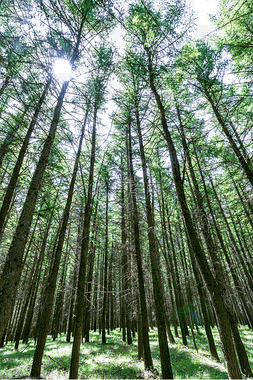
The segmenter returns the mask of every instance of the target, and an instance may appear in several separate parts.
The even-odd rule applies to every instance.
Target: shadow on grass
[[[88,378],[121,379],[133,379],[150,378],[155,377],[143,370],[144,366],[143,362],[137,361],[137,336],[134,340],[134,344],[129,346],[121,341],[121,332],[117,330],[112,332],[107,338],[107,344],[101,344],[101,336],[97,333],[91,333],[89,343],[83,343],[81,349],[79,373],[80,379]],[[209,361],[210,357],[208,351],[208,347],[207,340],[204,334],[196,334],[196,339],[199,350],[199,354],[193,349],[192,338],[188,337],[189,347],[182,346],[180,339],[176,339],[178,343],[170,345],[170,353],[173,372],[176,379],[187,379],[191,378],[198,379],[228,379],[226,371],[214,361]],[[48,337],[44,356],[43,357],[42,376],[48,379],[68,379],[68,371],[70,366],[72,343],[65,343],[66,336],[64,334],[55,341]],[[15,351],[12,342],[5,347],[0,349],[0,379],[5,379],[24,378],[29,376],[35,347],[31,339],[30,345],[26,345],[20,344],[20,351]],[[154,365],[160,372],[160,358],[158,346],[157,331],[155,329],[150,331],[150,340],[152,355],[154,361]],[[243,330],[245,341],[250,343],[251,332]],[[58,363],[54,362],[51,358],[55,359]],[[68,370],[64,371],[63,367]]]
[[[196,352],[193,345],[192,336],[187,336],[188,346],[183,346],[181,338],[176,338],[176,343],[170,346],[169,350],[173,373],[175,378],[185,379],[189,378],[200,379],[206,378],[211,379],[228,379],[227,371],[222,369],[220,365],[216,361],[212,360],[209,351],[208,342],[206,336],[201,332],[195,335],[199,352]],[[158,346],[157,332],[155,327],[154,329],[150,331],[150,338],[152,357],[159,365],[160,356]],[[218,347],[219,355],[222,359],[221,349],[222,348]],[[217,343],[219,346],[219,340],[217,339]]]
[[[205,378],[214,379],[227,379],[228,377],[227,372],[220,369],[216,367],[212,366],[207,363],[205,364],[201,364],[197,356],[195,360],[190,353],[186,352],[179,351],[174,348],[170,348],[170,356],[172,365],[173,373],[175,377],[184,379],[189,378],[196,378],[201,379]]]
[[[113,365],[110,363],[107,364],[97,365],[93,368],[88,365],[83,365],[80,369],[80,378],[88,378],[86,377],[92,378],[115,379],[140,379],[144,378],[142,373],[139,369],[131,367],[128,363],[126,366],[120,365]]]

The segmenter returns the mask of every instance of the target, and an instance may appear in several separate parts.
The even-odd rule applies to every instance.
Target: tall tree
[[[160,119],[165,139],[168,147],[175,186],[180,207],[190,243],[192,247],[192,251],[199,266],[206,285],[210,294],[216,314],[225,360],[230,378],[241,378],[241,375],[234,348],[231,327],[229,321],[229,317],[226,311],[221,287],[212,273],[206,258],[205,253],[201,246],[197,232],[194,226],[190,211],[188,206],[184,189],[184,185],[180,170],[179,161],[175,145],[168,127],[164,102],[158,91],[156,82],[161,72],[162,63],[159,59],[159,53],[164,35],[168,35],[172,27],[172,21],[175,27],[179,21],[183,9],[177,5],[178,13],[178,17],[174,18],[173,13],[169,11],[164,18],[161,13],[152,11],[151,7],[137,5],[132,7],[130,15],[131,24],[138,38],[138,47],[142,47],[142,51],[145,55],[145,62],[138,54],[136,57],[139,61],[142,68],[144,64],[148,75],[150,88],[154,97],[159,111]],[[172,33],[171,37],[171,44],[175,37]],[[168,25],[169,16],[171,21]]]
[[[74,340],[72,350],[70,372],[70,379],[78,379],[79,355],[83,329],[84,309],[84,295],[86,279],[87,259],[89,243],[90,225],[93,202],[93,194],[94,172],[96,152],[96,137],[97,115],[98,112],[103,103],[107,81],[111,70],[112,60],[112,49],[106,49],[102,44],[100,48],[94,56],[94,77],[92,78],[90,83],[93,95],[93,99],[91,100],[93,108],[93,120],[91,144],[90,162],[88,183],[87,192],[87,197],[85,201],[83,230],[82,235],[82,242],[80,263],[78,279],[77,292],[76,318]]]
[[[71,180],[69,187],[67,200],[63,214],[58,237],[58,241],[54,256],[52,268],[49,274],[45,288],[43,298],[43,309],[41,312],[41,321],[36,348],[33,359],[33,363],[31,371],[31,377],[40,377],[42,358],[50,325],[54,302],[54,297],[58,274],[62,251],[69,218],[70,209],[72,201],[75,183],[77,175],[79,162],[87,119],[89,111],[89,101],[88,103],[85,118],[82,127],[78,150],[76,156],[75,163]]]

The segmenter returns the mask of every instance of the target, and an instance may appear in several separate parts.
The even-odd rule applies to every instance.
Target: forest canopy
[[[252,114],[252,69],[253,3],[249,0],[220,0],[219,9],[211,18],[215,26],[214,31],[201,39],[194,39],[196,15],[187,2],[137,0],[125,2],[106,0],[1,0],[0,5],[0,330],[0,347],[14,341],[16,351],[22,342],[36,341],[30,377],[40,379],[43,355],[48,335],[55,340],[64,333],[71,348],[69,379],[77,379],[80,365],[80,353],[92,330],[101,334],[101,343],[106,344],[110,331],[120,328],[123,342],[132,345],[137,332],[139,358],[145,369],[165,379],[173,379],[173,361],[170,356],[170,345],[179,339],[185,347],[190,334],[194,342],[199,325],[203,326],[211,358],[220,361],[212,328],[217,327],[224,361],[229,379],[253,376],[239,327],[244,325],[253,330],[253,296],[252,239],[253,215]],[[161,371],[156,373],[150,347],[150,327],[157,327]],[[122,45],[112,39],[116,32]]]

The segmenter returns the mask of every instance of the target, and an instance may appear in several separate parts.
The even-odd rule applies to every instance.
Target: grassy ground
[[[137,360],[137,338],[131,347],[121,341],[121,332],[117,329],[107,336],[107,345],[101,345],[101,336],[97,333],[90,333],[90,343],[86,343],[82,345],[81,350],[79,376],[84,379],[90,378],[99,379],[123,379],[160,378],[159,376],[144,370],[143,362]],[[176,339],[176,343],[170,346],[170,352],[173,371],[175,379],[226,379],[227,375],[225,367],[223,362],[218,363],[211,359],[208,350],[208,345],[204,333],[204,329],[200,327],[200,334],[196,334],[196,340],[198,348],[198,352],[194,349],[192,338],[188,336],[188,347],[182,346],[180,339]],[[35,347],[32,339],[28,345],[20,344],[18,352],[14,350],[14,344],[10,343],[5,347],[0,349],[0,379],[11,379],[24,378],[28,377],[31,369],[33,355]],[[47,379],[68,379],[68,369],[70,368],[71,344],[65,342],[65,336],[62,335],[54,342],[48,337],[45,351],[43,359],[42,376]],[[150,333],[151,350],[155,368],[160,372],[160,366],[157,333],[156,329],[152,329]],[[253,368],[253,332],[245,327],[241,327],[240,329],[249,357],[252,366]],[[216,327],[213,331],[217,345],[218,353],[222,361],[222,354]]]

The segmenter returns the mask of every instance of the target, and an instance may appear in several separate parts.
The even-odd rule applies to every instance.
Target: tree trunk
[[[212,98],[209,93],[205,92],[206,97],[210,103],[215,115],[217,119],[233,150],[240,163],[242,168],[248,179],[251,185],[253,186],[253,171],[250,167],[247,161],[244,157],[237,145],[224,120],[217,105],[214,102]]]
[[[238,298],[241,300],[247,313],[248,319],[251,326],[253,327],[253,318],[251,310],[249,310],[248,304],[248,300],[246,299],[244,294],[241,290],[242,284],[241,286],[240,280],[236,272],[233,268],[233,264],[231,258],[231,254],[228,250],[223,239],[220,229],[218,225],[210,202],[209,195],[206,185],[204,177],[200,164],[198,156],[196,155],[196,151],[195,149],[195,153],[199,171],[202,181],[209,211],[212,218],[212,219],[218,239],[226,260],[230,269],[231,274],[234,282],[237,293]]]
[[[16,162],[15,166],[4,197],[0,212],[0,237],[2,235],[5,219],[7,215],[16,186],[21,168],[28,145],[31,136],[37,121],[38,116],[50,85],[52,81],[52,77],[50,77],[47,82],[44,90],[39,100],[32,118],[32,120],[28,129],[21,148]]]
[[[128,127],[128,149],[127,147],[128,156],[129,174],[130,190],[132,203],[134,242],[135,250],[135,254],[137,266],[138,279],[140,299],[140,303],[142,322],[142,335],[144,354],[144,363],[147,370],[153,370],[153,363],[150,350],[148,330],[149,330],[148,323],[148,319],[146,303],[146,297],[144,283],[144,277],[143,273],[141,252],[140,245],[139,221],[137,205],[136,196],[136,188],[135,184],[133,167],[132,156],[131,130],[131,126],[129,122]]]
[[[140,151],[142,165],[144,184],[145,195],[146,213],[148,228],[148,233],[149,249],[151,262],[151,266],[153,286],[155,305],[156,317],[158,332],[159,346],[161,362],[162,378],[165,379],[172,379],[173,376],[170,359],[169,350],[166,332],[165,313],[164,308],[165,302],[163,285],[161,279],[160,267],[159,252],[155,228],[155,223],[154,214],[151,203],[149,185],[146,160],[143,143],[139,115],[138,105],[136,99],[135,101],[136,121],[137,127]]]
[[[102,343],[105,344],[106,342],[106,315],[108,303],[107,300],[108,299],[107,294],[107,285],[108,281],[107,277],[108,265],[108,206],[109,190],[109,186],[107,182],[106,184],[106,205],[105,226],[105,246],[104,267],[104,282],[103,289],[104,287],[103,301],[102,318],[101,322],[102,326]]]
[[[90,302],[91,298],[92,284],[93,273],[95,258],[96,247],[97,233],[98,228],[97,223],[97,216],[98,200],[96,203],[94,214],[93,226],[92,231],[92,235],[90,247],[89,264],[89,270],[87,276],[87,294],[86,306],[85,327],[85,333],[84,331],[85,338],[85,342],[89,342],[90,319],[91,315],[91,306]]]
[[[192,253],[196,259],[209,292],[212,298],[213,305],[216,313],[225,361],[227,368],[229,377],[233,379],[240,379],[241,375],[234,348],[231,328],[228,315],[226,311],[219,284],[212,275],[209,266],[195,230],[185,196],[177,155],[173,141],[167,125],[166,114],[160,96],[157,91],[154,82],[154,75],[151,58],[151,53],[147,51],[149,62],[148,68],[149,72],[150,86],[155,98],[160,114],[163,131],[168,146],[174,181],[179,202],[187,233],[192,249]]]
[[[51,318],[53,309],[54,301],[54,296],[56,287],[59,268],[63,246],[65,238],[66,231],[68,223],[70,210],[78,168],[84,134],[86,124],[89,110],[89,106],[87,106],[85,118],[82,128],[79,144],[78,150],[76,156],[73,172],[70,184],[69,186],[68,195],[65,207],[59,232],[58,242],[55,253],[53,262],[53,266],[50,272],[45,289],[43,301],[43,306],[40,329],[39,332],[38,339],[33,359],[33,362],[31,372],[31,377],[40,377],[42,358],[46,342],[46,338],[50,327]]]
[[[126,229],[125,212],[125,197],[124,184],[125,180],[123,164],[123,159],[121,156],[121,241],[122,263],[122,284],[123,298],[121,296],[123,313],[122,317],[123,321],[122,330],[122,340],[126,342],[126,327],[127,329],[127,344],[132,344],[132,339],[130,322],[129,309],[129,284],[128,275],[129,277],[128,268],[128,262],[127,239]],[[126,326],[124,325],[126,321]]]
[[[7,135],[2,143],[0,147],[0,168],[2,167],[3,161],[9,149],[9,147],[17,133],[26,114],[28,110],[29,106],[27,105],[26,104],[25,109],[20,117],[21,121],[20,119],[15,125],[13,129],[12,127],[11,129],[7,134]]]
[[[82,244],[80,262],[79,272],[78,276],[76,313],[75,328],[74,339],[72,349],[70,369],[69,379],[78,379],[79,358],[80,348],[82,337],[83,326],[84,312],[84,297],[86,277],[87,258],[89,242],[90,224],[92,209],[92,196],[93,182],[95,161],[96,145],[96,130],[97,108],[96,102],[95,101],[94,110],[93,120],[92,137],[92,141],[88,185],[87,197],[85,205],[84,216],[83,232],[82,237]]]
[[[69,82],[64,82],[58,99],[50,129],[49,134],[46,140],[38,163],[31,182],[29,188],[27,195],[11,245],[9,249],[3,271],[4,275],[3,285],[0,297],[0,340],[10,316],[11,309],[15,301],[16,294],[20,279],[23,267],[23,256],[30,228],[32,222],[33,214],[39,190],[40,190],[44,174],[55,135],[65,94],[66,93]]]

